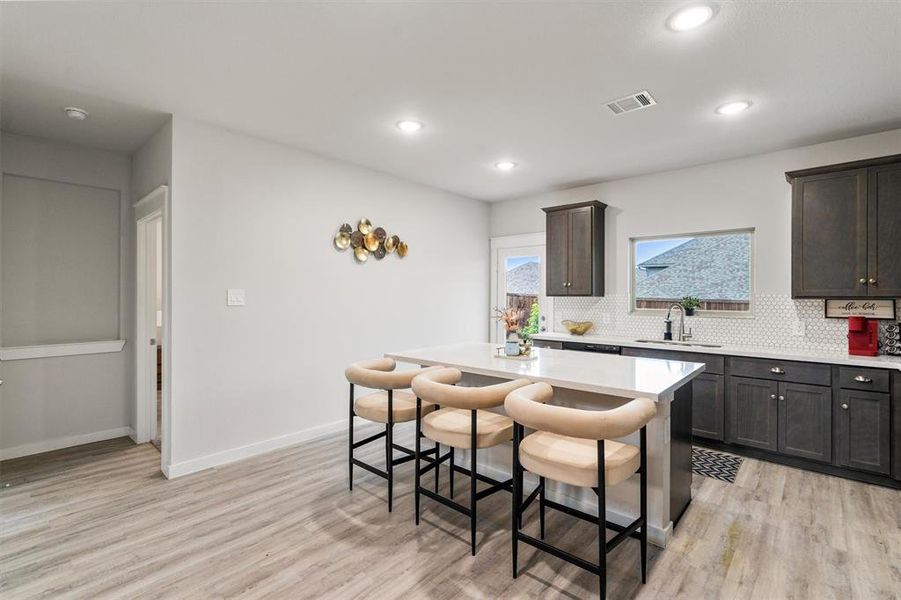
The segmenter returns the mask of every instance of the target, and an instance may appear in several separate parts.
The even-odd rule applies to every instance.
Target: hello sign
[[[896,310],[894,298],[887,300],[825,300],[825,317],[830,318],[845,318],[857,316],[875,319],[895,319]]]

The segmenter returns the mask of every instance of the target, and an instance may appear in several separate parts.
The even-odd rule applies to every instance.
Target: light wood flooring
[[[159,453],[149,445],[135,446],[127,438],[0,463],[0,598],[49,598],[588,598],[597,596],[596,577],[528,547],[520,546],[522,573],[516,581],[510,575],[509,494],[501,492],[481,502],[478,556],[469,556],[468,519],[425,499],[422,526],[413,526],[412,465],[399,466],[395,511],[386,513],[386,482],[357,468],[353,493],[346,489],[345,437],[334,436],[167,482],[159,472]],[[639,584],[637,542],[628,539],[609,556],[609,598],[877,599],[901,597],[901,492],[746,459],[734,485],[695,476],[694,500],[665,552],[651,547],[649,584]],[[549,510],[548,540],[595,559],[593,527]],[[458,476],[456,493],[467,499],[467,484]],[[535,530],[536,508],[529,509],[528,527]]]

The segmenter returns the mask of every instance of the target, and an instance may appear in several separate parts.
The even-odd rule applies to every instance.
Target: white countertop
[[[637,337],[629,337],[606,335],[590,335],[578,336],[566,333],[546,332],[534,336],[535,339],[551,341],[561,341],[615,345],[660,350],[690,352],[710,354],[753,357],[867,367],[901,370],[901,356],[892,356],[882,355],[874,357],[854,356],[841,352],[779,349],[724,344],[720,347],[690,346],[674,344],[636,342]],[[716,343],[703,340],[692,340],[696,343]]]
[[[527,378],[534,382],[543,381],[555,387],[630,398],[646,397],[656,401],[671,393],[702,372],[705,366],[701,363],[651,359],[538,348],[532,349],[537,357],[530,361],[497,356],[497,345],[489,343],[466,343],[385,353],[385,356],[400,361],[427,366],[440,365],[457,368],[463,372],[508,379]]]

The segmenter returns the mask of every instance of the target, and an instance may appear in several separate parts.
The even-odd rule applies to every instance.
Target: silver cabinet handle
[[[877,282],[878,281],[874,278],[870,278],[868,281],[869,284],[871,284],[875,285]]]
[[[785,370],[779,367],[772,367],[770,370],[771,373],[776,374],[785,374]]]
[[[776,399],[777,397],[777,395],[775,394],[771,394],[770,397],[772,399]]]
[[[871,383],[874,381],[871,379],[861,375],[859,375],[854,378],[854,381],[862,383]]]
[[[0,386],[2,386],[3,382],[2,378],[1,380],[0,378]]]
[[[841,407],[843,410],[848,410],[849,407],[847,403],[843,403],[842,402]]]
[[[864,286],[867,282],[867,279],[865,278],[860,278],[859,281],[860,284],[864,284]]]
[[[779,395],[778,399],[781,401],[784,401],[785,399],[786,398],[782,395]]]

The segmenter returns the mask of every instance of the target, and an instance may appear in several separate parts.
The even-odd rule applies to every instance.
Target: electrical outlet
[[[792,335],[796,337],[804,337],[806,334],[806,322],[802,320],[798,320],[793,322],[792,327]]]
[[[611,324],[611,317],[609,313],[603,313],[601,316],[602,324],[607,325]]]
[[[227,289],[227,306],[245,306],[245,289]]]

